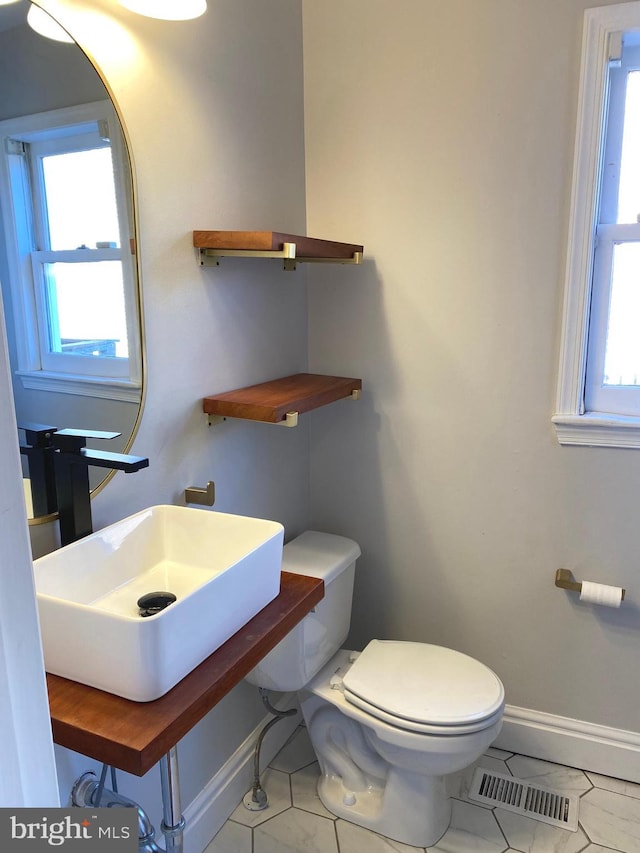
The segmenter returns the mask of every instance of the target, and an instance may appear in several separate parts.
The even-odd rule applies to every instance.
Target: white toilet
[[[317,790],[321,801],[333,814],[395,840],[418,847],[432,846],[445,832],[450,822],[450,802],[445,789],[445,776],[471,765],[491,744],[500,731],[504,706],[504,687],[499,679],[488,667],[461,653],[434,645],[409,642],[372,640],[361,653],[339,649],[349,630],[355,563],[361,551],[357,543],[340,536],[308,531],[284,546],[282,571],[324,578],[325,598],[247,675],[247,680],[260,687],[281,691],[298,690],[303,714],[322,771]]]

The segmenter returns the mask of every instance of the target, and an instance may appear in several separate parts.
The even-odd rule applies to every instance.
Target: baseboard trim
[[[529,709],[506,705],[502,730],[494,746],[508,751],[567,765],[634,782],[640,783],[640,732],[618,729]]]
[[[184,810],[186,827],[184,837],[184,853],[202,853],[253,784],[253,754],[257,739],[264,725],[273,718],[268,713],[235,752],[214,775],[199,794]],[[284,745],[302,720],[301,713],[291,717],[284,718],[267,733],[261,748],[261,765],[266,767]],[[276,706],[284,708],[294,707],[298,705],[296,695],[292,693],[280,698]]]

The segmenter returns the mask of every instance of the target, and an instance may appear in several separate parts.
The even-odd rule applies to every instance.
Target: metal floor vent
[[[537,786],[505,774],[490,772],[480,767],[475,770],[469,794],[469,798],[478,802],[499,807],[509,811],[529,817],[548,824],[575,832],[578,828],[578,797],[574,795],[567,795]]]

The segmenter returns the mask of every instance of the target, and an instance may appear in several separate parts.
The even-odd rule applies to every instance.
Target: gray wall
[[[99,100],[105,98],[105,90],[97,73],[87,73],[87,59],[75,46],[43,38],[35,33],[30,27],[24,25],[16,28],[0,32],[0,120]]]
[[[465,651],[492,666],[504,681],[509,704],[637,732],[640,689],[635,673],[640,633],[636,501],[640,479],[640,454],[634,451],[559,447],[550,419],[554,411],[583,13],[590,0],[454,0],[393,4],[384,0],[303,0],[308,231],[365,243],[365,267],[330,276],[312,269],[309,283],[310,369],[364,377],[363,403],[314,418],[311,435],[312,520],[315,525],[351,535],[363,545],[355,595],[352,644],[359,646],[375,635],[439,643]],[[630,600],[618,611],[586,606],[553,585],[557,567],[570,567],[578,578],[627,587]]]

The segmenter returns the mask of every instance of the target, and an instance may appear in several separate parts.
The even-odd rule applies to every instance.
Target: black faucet
[[[66,545],[92,533],[92,523],[88,467],[92,466],[124,471],[126,473],[135,472],[150,465],[148,458],[104,451],[96,451],[86,447],[87,438],[111,439],[120,435],[119,433],[70,429],[61,429],[52,434],[52,442],[54,449],[54,471],[59,521],[61,545]]]
[[[88,467],[100,467],[132,473],[149,466],[148,458],[86,448],[87,438],[108,440],[121,436],[116,432],[70,429],[58,429],[52,426],[25,422],[18,427],[25,432],[25,444],[20,446],[20,452],[27,457],[35,517],[58,512],[61,545],[66,545],[92,533],[92,521]]]
[[[25,433],[25,443],[20,445],[20,451],[27,459],[34,517],[46,516],[57,511],[57,504],[54,471],[54,450],[52,437],[57,428],[47,425],[28,422],[24,422],[18,426]]]

